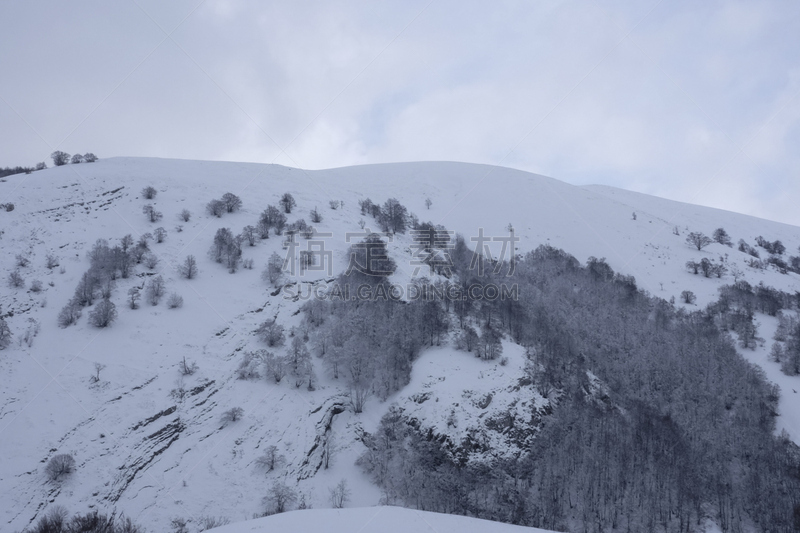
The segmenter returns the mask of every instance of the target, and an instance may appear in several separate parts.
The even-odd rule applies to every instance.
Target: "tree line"
[[[714,520],[724,531],[745,531],[751,524],[763,531],[796,531],[800,524],[800,451],[786,436],[773,436],[779,393],[758,368],[742,359],[726,331],[753,320],[738,309],[748,297],[754,309],[769,309],[770,289],[736,286],[722,291],[719,303],[690,313],[638,290],[634,278],[616,273],[601,259],[591,258],[585,267],[564,251],[543,246],[519,259],[513,274],[508,269],[501,275],[519,283],[519,300],[458,303],[467,310],[449,307],[450,326],[457,337],[470,327],[484,335],[487,330],[526,347],[527,361],[523,382],[551,400],[552,414],[543,418],[535,443],[516,459],[470,463],[467,442],[458,454],[444,445],[441,437],[423,430],[398,407],[389,410],[376,433],[364,437],[367,450],[358,462],[385,492],[387,499],[422,509],[461,514],[556,530],[608,531],[700,531],[706,518]],[[377,341],[369,340],[374,327],[347,322],[348,339],[364,336],[376,367],[381,367]],[[457,277],[475,283],[488,283],[495,274],[491,269],[480,276],[461,265]],[[409,311],[430,328],[435,321],[432,317],[422,320],[422,306],[398,304]],[[396,313],[389,304],[379,303],[369,314]],[[335,314],[320,313],[329,328],[343,312],[338,308]],[[591,384],[593,375],[605,385],[607,392],[599,395]],[[797,301],[783,295],[780,302],[796,309]],[[420,338],[417,331],[406,331],[402,339]],[[357,301],[352,308],[361,310],[366,304]]]

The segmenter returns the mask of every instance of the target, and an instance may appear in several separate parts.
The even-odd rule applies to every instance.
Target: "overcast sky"
[[[451,160],[503,165],[546,175],[575,184],[600,183],[800,225],[800,1],[527,1],[267,2],[252,0],[120,0],[74,1],[2,0],[0,43],[0,166],[31,165],[47,158],[53,150],[96,153],[99,157],[136,156],[267,162],[312,169],[392,161]]]

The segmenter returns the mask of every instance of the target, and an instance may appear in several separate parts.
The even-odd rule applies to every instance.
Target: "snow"
[[[760,324],[759,333],[763,340],[753,350],[741,350],[742,355],[750,362],[760,367],[764,372],[767,379],[780,387],[781,395],[778,406],[779,416],[776,420],[776,432],[786,431],[793,442],[800,444],[800,396],[798,396],[800,389],[800,378],[796,376],[788,376],[780,371],[780,364],[771,360],[769,355],[773,342],[772,338],[778,326],[778,318],[759,314],[758,320]]]
[[[329,533],[527,533],[546,533],[545,530],[518,526],[454,515],[448,515],[387,506],[346,509],[315,509],[289,512],[214,529],[215,533],[241,533],[279,531],[283,533],[304,533],[308,532]]]
[[[252,333],[263,320],[274,317],[288,329],[300,323],[299,302],[273,295],[259,275],[271,253],[285,254],[277,236],[244,249],[244,257],[254,259],[256,269],[230,274],[206,255],[216,229],[229,226],[236,234],[288,190],[298,202],[290,222],[318,208],[324,217],[317,229],[333,234],[324,243],[332,253],[332,275],[346,268],[347,233],[360,232],[359,219],[376,230],[373,218],[360,215],[357,200],[366,197],[380,203],[393,196],[423,220],[442,224],[466,237],[506,235],[509,223],[516,229],[518,254],[545,243],[562,248],[584,262],[589,256],[604,257],[616,271],[636,276],[638,286],[665,300],[691,289],[697,296],[695,310],[716,298],[718,288],[733,278],[711,279],[686,272],[685,261],[727,256],[728,266],[736,265],[751,284],[764,283],[789,292],[800,290],[800,276],[747,267],[745,253],[715,243],[699,252],[683,242],[687,233],[724,227],[734,240],[781,239],[790,254],[798,251],[800,228],[719,210],[674,202],[602,186],[577,187],[545,177],[505,168],[442,162],[390,164],[308,171],[273,165],[138,158],[113,158],[90,164],[71,165],[0,179],[0,200],[16,204],[13,212],[0,212],[0,271],[5,276],[15,268],[15,254],[29,254],[31,265],[20,269],[27,288],[0,287],[0,302],[17,339],[32,317],[41,323],[41,331],[30,347],[16,343],[0,354],[0,450],[0,530],[20,530],[53,503],[75,511],[120,509],[147,528],[160,531],[175,516],[223,515],[238,522],[264,511],[260,500],[275,480],[295,487],[315,509],[275,516],[220,530],[231,531],[287,520],[350,525],[377,512],[382,528],[410,526],[430,520],[438,532],[484,526],[512,532],[512,525],[460,525],[466,519],[376,507],[381,493],[353,464],[364,448],[357,435],[374,429],[392,402],[457,443],[484,418],[544,405],[547,400],[517,384],[524,358],[520,347],[504,342],[508,365],[486,362],[447,346],[426,350],[415,363],[410,384],[383,403],[371,398],[361,416],[348,410],[333,419],[337,450],[330,468],[315,472],[304,466],[324,412],[347,391],[315,362],[320,383],[313,392],[284,383],[236,380],[235,371],[243,352],[264,347]],[[85,311],[77,326],[59,329],[55,321],[89,263],[85,255],[97,238],[108,239],[113,246],[127,232],[137,236],[162,225],[169,232],[165,243],[150,245],[161,261],[154,272],[165,277],[168,292],[177,291],[186,301],[180,310],[143,303],[136,311],[124,305],[128,289],[146,278],[119,280],[112,298],[120,315],[111,328],[101,330],[88,326]],[[767,358],[770,343],[744,355],[782,387],[778,426],[800,443],[800,378],[784,376]],[[59,485],[46,482],[43,471],[47,460],[57,453],[72,453],[78,470]],[[392,280],[404,284],[412,275],[410,236],[398,235],[388,246],[399,267]],[[214,219],[204,212],[206,202],[230,190],[244,201],[243,210]],[[353,492],[348,511],[328,511],[328,489],[345,478]],[[255,461],[272,444],[286,457],[286,466],[273,473],[257,469]],[[159,191],[152,203],[165,219],[151,225],[142,213],[141,189],[149,184]],[[198,258],[199,277],[187,282],[175,269],[189,253]],[[487,432],[493,454],[514,454],[519,445]],[[227,408],[243,407],[244,419],[222,426],[220,416]],[[199,364],[196,375],[182,377],[176,367],[184,357]],[[180,385],[197,392],[181,403],[170,398],[170,391]],[[64,272],[45,268],[44,259],[49,251],[59,255]],[[761,337],[770,338],[775,327],[771,318],[759,316]],[[297,281],[312,283],[329,277],[326,272],[305,272]],[[106,365],[98,384],[91,381],[95,361]],[[44,282],[41,294],[26,290],[35,278]],[[194,214],[189,222],[179,222],[177,215],[184,207]],[[339,210],[327,207],[330,199],[346,202]],[[492,242],[493,254],[500,255],[500,245]]]

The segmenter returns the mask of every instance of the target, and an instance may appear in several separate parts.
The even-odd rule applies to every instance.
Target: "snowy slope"
[[[0,212],[0,270],[5,278],[14,268],[17,253],[29,257],[30,265],[19,269],[26,281],[25,289],[0,286],[0,301],[17,338],[34,318],[42,328],[30,347],[17,343],[0,354],[0,448],[5,459],[0,466],[0,530],[20,529],[54,502],[75,510],[118,508],[154,531],[174,516],[224,515],[238,521],[264,510],[260,500],[275,479],[294,485],[314,508],[328,507],[328,488],[345,478],[353,491],[351,506],[377,505],[381,494],[353,464],[363,449],[357,436],[374,428],[392,401],[457,443],[482,415],[491,417],[545,402],[530,391],[514,389],[523,356],[518,346],[505,345],[510,364],[484,363],[449,347],[427,350],[415,364],[410,385],[383,404],[371,399],[361,416],[346,410],[345,388],[318,369],[321,384],[312,392],[285,384],[236,380],[235,371],[243,352],[263,347],[252,333],[263,320],[274,317],[288,328],[299,324],[298,303],[273,295],[259,275],[271,252],[285,253],[275,236],[243,251],[257,266],[231,274],[206,256],[216,229],[229,226],[236,234],[285,192],[291,192],[299,205],[289,219],[308,218],[310,209],[318,208],[324,217],[317,229],[331,233],[325,244],[332,253],[332,274],[346,268],[347,232],[360,232],[359,219],[374,227],[373,219],[360,216],[357,200],[366,197],[380,203],[393,196],[424,220],[439,223],[466,236],[504,236],[510,223],[520,239],[516,250],[522,254],[545,242],[563,248],[583,262],[590,256],[604,257],[615,270],[634,275],[640,287],[665,300],[691,289],[702,306],[716,297],[718,287],[733,278],[709,279],[686,272],[685,261],[728,255],[728,265],[738,265],[747,280],[789,291],[800,290],[799,276],[746,267],[747,255],[715,243],[699,252],[684,243],[686,233],[725,227],[733,240],[780,239],[793,254],[800,243],[800,228],[599,186],[575,187],[550,178],[504,168],[456,163],[407,163],[306,171],[273,165],[130,158],[115,158],[6,178],[0,184],[0,203],[14,202],[14,212]],[[165,243],[150,245],[161,261],[155,270],[186,301],[182,309],[167,309],[163,303],[130,311],[124,303],[129,287],[142,285],[146,276],[120,280],[112,297],[120,316],[111,328],[100,330],[87,325],[85,312],[78,325],[59,330],[56,319],[88,265],[86,253],[98,237],[115,244],[122,235],[151,232],[160,225],[169,232]],[[55,453],[73,453],[78,463],[77,473],[58,486],[46,482],[42,467]],[[784,377],[780,424],[800,443],[799,410],[786,393],[798,379]],[[404,281],[413,275],[409,236],[399,236],[388,246],[399,267],[393,280]],[[204,212],[205,203],[230,190],[244,200],[243,210],[214,219]],[[330,419],[337,449],[330,469],[322,469],[314,444]],[[254,463],[268,445],[277,445],[287,464],[276,472],[260,471]],[[159,190],[153,204],[165,217],[151,224],[142,213],[141,189],[149,184]],[[190,282],[179,277],[175,268],[188,253],[197,256],[201,274]],[[489,432],[484,436],[497,454],[514,453],[515,444]],[[227,425],[220,424],[221,412],[240,405],[245,418]],[[200,365],[197,374],[182,378],[176,366],[184,357]],[[63,271],[44,267],[47,253],[58,254]],[[297,281],[312,282],[328,277],[328,272],[307,272]],[[181,383],[191,393],[181,402],[169,396]],[[95,361],[106,365],[97,384],[90,379]],[[35,278],[44,282],[41,294],[26,290]],[[184,207],[194,214],[189,222],[179,222],[177,215]],[[328,200],[344,200],[344,207],[331,211]]]
[[[284,533],[303,533],[307,532],[332,533],[500,533],[545,533],[545,530],[511,525],[454,515],[448,515],[401,508],[400,507],[381,507],[346,509],[333,509],[296,511],[226,526],[213,530],[219,533],[255,533],[277,531]]]

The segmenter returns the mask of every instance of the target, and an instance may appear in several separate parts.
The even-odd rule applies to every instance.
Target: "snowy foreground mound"
[[[259,519],[243,522],[215,529],[215,533],[265,533],[277,531],[283,533],[485,533],[545,533],[546,530],[511,525],[454,515],[448,515],[395,507],[383,507],[343,509],[316,509],[290,512]]]

